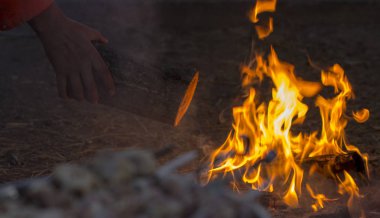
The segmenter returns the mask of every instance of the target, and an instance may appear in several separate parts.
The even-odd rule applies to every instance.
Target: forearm
[[[30,20],[38,15],[52,4],[54,0],[0,0],[0,30],[7,30]]]
[[[35,30],[38,35],[52,34],[52,28],[61,28],[60,25],[62,25],[63,21],[64,21],[65,17],[61,11],[56,5],[57,4],[53,3],[50,6],[38,15],[28,21],[28,24]]]

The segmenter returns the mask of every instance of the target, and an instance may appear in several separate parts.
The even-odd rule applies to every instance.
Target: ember
[[[234,175],[243,172],[240,178],[235,176],[251,186],[255,190],[274,192],[282,196],[284,202],[291,207],[297,207],[302,190],[306,185],[309,195],[316,201],[311,206],[314,211],[324,207],[325,202],[334,200],[324,194],[317,193],[305,178],[317,172],[321,172],[335,180],[337,184],[337,192],[341,195],[349,195],[348,206],[352,207],[354,199],[360,198],[359,189],[352,176],[348,171],[354,166],[360,174],[368,177],[368,158],[366,154],[362,154],[357,147],[348,143],[345,132],[345,128],[350,118],[346,114],[346,102],[354,97],[351,85],[341,66],[337,64],[321,72],[321,82],[313,82],[305,81],[295,75],[295,67],[290,64],[279,59],[272,46],[268,56],[256,50],[256,58],[242,68],[242,87],[247,90],[246,97],[242,105],[233,108],[233,127],[225,143],[212,153],[209,174],[209,180],[220,174],[230,173]],[[257,17],[264,12],[275,12],[276,0],[258,0],[251,13],[250,20],[256,25],[256,29],[259,39],[265,39],[273,30],[273,18],[269,17],[266,23]],[[319,108],[322,126],[320,130],[310,133],[302,133],[296,134],[292,131],[292,127],[303,124],[309,108],[304,102],[304,98],[314,98],[315,105]],[[268,78],[273,84],[271,99],[263,99],[258,96],[258,89],[254,84],[260,84]],[[353,113],[353,119],[360,123],[365,122],[369,116],[369,112],[366,108]],[[333,87],[335,96],[327,98],[318,93],[325,87]],[[305,168],[307,161],[311,167]],[[322,161],[323,157],[331,157]],[[240,183],[236,179],[234,183]]]

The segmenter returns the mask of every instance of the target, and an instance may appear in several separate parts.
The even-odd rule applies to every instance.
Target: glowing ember
[[[194,94],[195,93],[199,78],[199,72],[196,72],[189,85],[184,96],[178,109],[174,124],[174,126],[178,126],[183,117],[187,111],[192,101]]]
[[[360,197],[359,189],[351,175],[346,171],[336,172],[330,167],[321,167],[315,164],[307,169],[302,165],[311,158],[346,155],[354,153],[362,159],[365,170],[368,175],[367,156],[360,153],[359,149],[347,143],[345,129],[349,119],[346,113],[346,102],[354,96],[351,86],[341,66],[337,64],[328,69],[321,72],[321,82],[313,82],[305,81],[295,75],[294,66],[279,59],[274,49],[272,47],[268,56],[257,54],[255,59],[250,64],[242,66],[242,85],[247,91],[247,96],[242,105],[233,108],[233,128],[224,144],[211,154],[211,167],[209,173],[209,178],[221,174],[231,173],[234,175],[240,173],[242,181],[248,184],[255,190],[275,192],[281,195],[285,203],[293,207],[297,207],[302,190],[305,184],[310,196],[316,201],[311,205],[314,211],[324,207],[324,202],[333,200],[321,193],[315,194],[311,185],[304,181],[304,175],[312,175],[321,170],[338,183],[337,192],[342,195],[349,194],[348,206],[352,206],[353,199]],[[315,104],[319,109],[322,123],[321,130],[310,133],[293,133],[292,127],[302,124],[305,119],[309,109],[303,99],[315,97]],[[255,23],[259,22],[258,15],[263,12],[274,12],[277,1],[258,0],[250,16],[251,21]],[[260,84],[265,79],[270,79],[273,84],[271,99],[267,100],[257,95],[257,91],[253,84]],[[272,17],[268,25],[261,25],[256,28],[260,39],[266,37],[272,30]],[[366,108],[352,114],[356,122],[365,122],[369,116],[369,112]],[[322,97],[319,93],[323,87],[333,87],[335,96],[331,98]],[[344,180],[340,179],[344,176]]]

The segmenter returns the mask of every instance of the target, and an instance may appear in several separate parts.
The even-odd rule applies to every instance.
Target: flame
[[[331,199],[327,198],[324,194],[315,194],[310,185],[308,184],[307,183],[306,187],[310,195],[316,202],[313,204],[311,206],[313,210],[314,211],[318,211],[320,209],[324,208],[324,202],[337,200],[335,199]]]
[[[259,39],[263,39],[270,35],[273,31],[273,18],[270,17],[267,23],[262,25],[258,25],[255,27],[258,35]]]
[[[364,212],[361,208],[360,211],[354,211],[355,207],[357,210],[358,205],[354,205],[359,203],[360,206],[360,201],[357,201],[361,198],[363,198],[363,196],[359,193],[359,189],[351,175],[346,171],[344,171],[344,180],[343,180],[338,177],[339,185],[338,191],[340,195],[348,194],[349,196],[347,203],[348,208],[352,210],[351,214],[355,214],[355,217],[365,218],[366,217]]]
[[[307,160],[318,157],[348,155],[355,152],[362,158],[368,174],[368,159],[365,154],[361,154],[358,148],[348,143],[345,132],[345,128],[349,120],[346,114],[346,102],[354,97],[351,85],[342,67],[336,64],[329,68],[321,71],[321,82],[305,81],[295,75],[295,67],[290,64],[279,59],[272,46],[268,55],[258,54],[251,63],[242,66],[242,86],[246,93],[244,101],[241,106],[234,107],[232,111],[234,120],[231,131],[223,144],[211,154],[209,180],[219,174],[233,173],[235,180],[240,173],[242,181],[256,190],[280,193],[285,203],[292,207],[297,207],[304,183],[304,175],[310,176],[319,171],[317,165],[312,166],[307,175],[303,165]],[[292,127],[303,124],[309,108],[304,102],[304,98],[315,98],[315,106],[319,108],[322,126],[320,130],[310,133],[293,133]],[[328,166],[324,172],[339,182],[338,193],[350,195],[349,203],[355,198],[359,197],[359,190],[356,184],[348,172],[344,170],[345,182],[341,181],[337,173]],[[263,12],[271,12],[275,10],[276,1],[270,1],[258,0],[251,14],[251,21],[257,24],[259,14]],[[312,205],[313,211],[324,207],[324,202],[333,200],[328,198],[323,193],[315,194],[310,185],[306,181],[306,187],[310,196],[317,201]],[[265,79],[270,80],[273,85],[270,99],[266,99],[258,95],[257,88]],[[367,120],[369,116],[369,111],[366,109],[352,114],[358,122]],[[328,99],[320,94],[322,87],[332,87],[334,91],[334,96]],[[265,31],[262,36],[268,36]]]
[[[278,0],[257,0],[256,3],[255,7],[253,9],[250,14],[250,19],[252,23],[256,24],[259,22],[258,15],[264,12],[274,12],[276,7],[277,1]],[[258,25],[256,25],[256,31],[258,35],[259,39],[263,39],[270,35],[273,31],[273,19],[274,18],[270,17],[269,18],[265,23]]]
[[[362,196],[359,193],[359,189],[356,184],[354,180],[351,176],[350,174],[345,171],[344,172],[344,176],[345,178],[343,182],[338,176],[339,183],[340,181],[339,187],[339,191],[338,189],[339,194],[343,195],[346,193],[350,194],[349,195],[349,199],[347,203],[348,208],[353,206],[353,202],[355,197],[358,198]]]
[[[260,14],[264,12],[274,12],[276,7],[277,1],[278,0],[257,0],[256,3],[255,7],[253,9],[250,14],[250,18],[251,22],[256,23],[259,21],[258,16]]]
[[[367,121],[369,117],[369,110],[364,108],[359,111],[355,112],[353,112],[353,118],[359,123],[363,123]]]

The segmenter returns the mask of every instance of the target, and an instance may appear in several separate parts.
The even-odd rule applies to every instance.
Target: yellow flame
[[[241,178],[243,182],[251,185],[252,189],[280,193],[285,203],[290,206],[297,207],[303,184],[304,178],[303,164],[305,160],[315,157],[345,155],[354,152],[361,156],[368,174],[368,158],[366,154],[361,154],[358,148],[346,142],[345,128],[348,122],[348,117],[346,113],[346,102],[354,96],[351,85],[342,67],[337,64],[321,72],[321,82],[305,81],[295,75],[295,67],[290,64],[279,59],[273,47],[268,55],[256,54],[255,58],[250,64],[241,66],[242,76],[242,87],[247,91],[245,99],[241,106],[234,107],[232,111],[234,119],[232,129],[224,143],[211,154],[209,178],[212,178],[219,174],[234,173],[242,173]],[[302,124],[306,117],[309,107],[304,103],[304,99],[315,97],[315,104],[320,111],[321,123],[321,130],[310,133],[293,133],[292,127]],[[328,168],[328,174],[339,181],[338,193],[350,195],[349,205],[353,198],[359,197],[359,189],[349,173],[344,171],[346,181],[342,182],[337,174]],[[274,12],[277,1],[258,0],[251,14],[251,21],[255,23],[259,21],[257,16],[263,12]],[[310,185],[306,182],[306,187],[311,197],[317,201],[311,206],[315,211],[324,207],[324,202],[330,200],[323,193],[315,194]],[[270,99],[258,96],[256,88],[266,79],[270,80],[273,84]],[[266,36],[273,30],[267,26],[273,27],[273,23],[266,26],[256,26],[260,38]],[[352,114],[358,122],[368,119],[369,111],[365,109]],[[335,96],[327,98],[319,94],[322,87],[333,87]],[[311,176],[318,171],[318,165],[312,165],[307,176]],[[269,23],[274,22],[271,18]]]
[[[296,178],[297,177],[293,176],[289,187],[285,194],[283,198],[285,203],[290,206],[293,207],[297,207],[298,205],[298,198],[295,188],[296,190]]]

